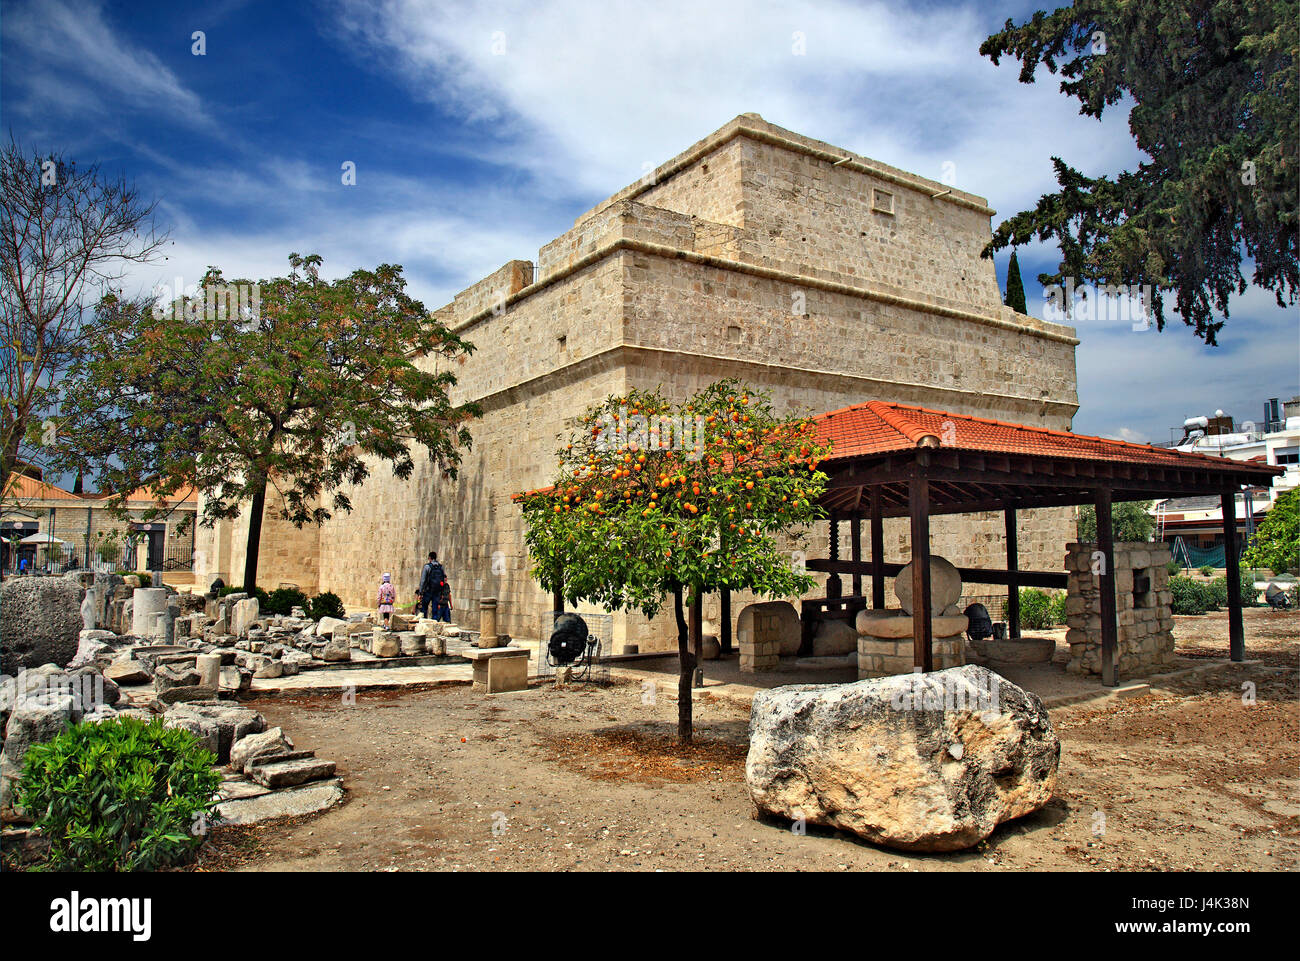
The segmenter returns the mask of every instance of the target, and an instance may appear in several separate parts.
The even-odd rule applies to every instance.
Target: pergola
[[[958,568],[964,582],[1007,586],[1011,635],[1019,637],[1019,587],[1067,587],[1066,572],[1020,570],[1018,558],[1017,513],[1020,509],[1092,504],[1096,506],[1098,547],[1104,556],[1100,578],[1103,685],[1114,686],[1118,631],[1111,509],[1114,502],[1212,494],[1222,498],[1232,661],[1244,660],[1235,498],[1242,485],[1269,485],[1282,468],[1111,440],[875,400],[816,417],[819,440],[832,442],[832,452],[820,465],[830,478],[821,502],[830,517],[830,558],[807,561],[808,569],[829,574],[825,597],[802,601],[803,653],[809,653],[818,622],[829,619],[849,620],[868,605],[862,578],[871,577],[871,608],[885,609],[886,577],[897,575],[905,565],[884,561],[883,519],[908,516],[911,530],[914,663],[921,671],[932,671],[932,645],[929,519],[933,515],[999,511],[1005,515],[1006,570]],[[851,559],[839,558],[839,523],[850,523]],[[862,559],[862,520],[869,521],[870,557]],[[852,577],[852,592],[844,594],[842,576]]]

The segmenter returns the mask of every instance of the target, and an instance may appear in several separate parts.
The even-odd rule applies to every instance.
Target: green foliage
[[[27,754],[17,792],[18,804],[33,816],[43,835],[50,840],[49,866],[57,870],[90,871],[156,870],[185,860],[203,840],[193,827],[209,816],[222,775],[211,767],[215,759],[189,731],[164,728],[160,717],[148,722],[128,717],[97,723],[72,725],[48,744],[33,746]]]
[[[1013,249],[1008,267],[1006,295],[1004,301],[1006,305],[1023,314],[1028,314],[1024,288],[1016,251]]]
[[[261,609],[270,614],[289,615],[294,607],[301,607],[305,611],[308,607],[310,602],[306,594],[297,588],[283,587],[270,592],[264,604]]]
[[[1240,590],[1243,607],[1253,607],[1258,605],[1261,591],[1255,587],[1255,576],[1252,570],[1242,567],[1239,572],[1240,576]]]
[[[1039,630],[1048,629],[1065,621],[1065,603],[1066,595],[1062,593],[1054,595],[1037,588],[1024,588],[1019,591],[1020,611],[1020,629]]]
[[[1209,608],[1215,610],[1227,607],[1228,603],[1228,583],[1226,577],[1217,577],[1210,581],[1206,587],[1208,592]]]
[[[344,618],[346,614],[344,606],[338,596],[332,592],[327,591],[318,594],[306,605],[306,612],[310,618],[317,621],[324,617]]]
[[[1112,526],[1113,540],[1117,542],[1150,542],[1154,531],[1154,520],[1150,513],[1154,501],[1127,501],[1112,504]],[[1097,542],[1096,510],[1092,505],[1080,506],[1077,524],[1077,535],[1080,542],[1093,543]]]
[[[813,577],[795,569],[778,539],[823,515],[818,503],[826,478],[815,466],[829,449],[814,442],[811,422],[801,418],[776,416],[767,395],[728,379],[701,390],[679,408],[672,408],[658,392],[635,391],[591,407],[580,420],[574,441],[558,452],[560,470],[552,488],[515,498],[523,504],[527,543],[534,562],[533,574],[547,590],[554,588],[558,572],[570,604],[581,598],[609,609],[635,609],[654,617],[668,592],[684,587],[694,596],[726,586],[768,596],[797,596],[812,587]],[[677,450],[659,430],[651,434],[646,426],[668,417],[691,424],[696,447]]]
[[[1165,567],[1171,578],[1180,574],[1183,569],[1183,564],[1176,560],[1171,560]]]
[[[1282,574],[1293,568],[1300,568],[1300,488],[1294,488],[1278,496],[1258,528],[1243,558],[1243,562],[1246,566],[1271,569],[1275,574]]]
[[[289,255],[290,274],[256,282],[226,279],[214,267],[203,277],[201,294],[158,309],[105,297],[62,390],[56,450],[63,469],[96,475],[101,489],[126,492],[147,484],[162,498],[192,486],[203,493],[201,522],[208,524],[258,506],[272,484],[284,518],[298,526],[323,523],[337,511],[351,511],[348,492],[368,478],[372,464],[387,460],[397,478],[411,477],[418,447],[449,477],[471,440],[466,421],[479,413],[476,404],[454,405],[449,398],[459,360],[474,349],[407,294],[401,267],[387,264],[328,282],[319,275],[321,257]],[[256,541],[251,542],[243,582],[256,583]],[[107,502],[118,511],[126,502],[118,495]]]
[[[1211,565],[1203,565],[1198,568],[1198,572],[1204,577],[1208,577],[1213,575],[1215,568]]]
[[[141,587],[147,588],[152,586],[152,574],[145,572],[122,570],[114,572],[119,576],[133,576],[139,579]]]
[[[1200,615],[1215,607],[1213,594],[1208,584],[1183,576],[1177,576],[1170,579],[1170,590],[1172,594],[1171,613],[1181,615]]]
[[[1056,273],[1039,275],[1042,284],[1059,284],[1068,277],[1097,284],[1152,285],[1157,327],[1164,329],[1163,290],[1173,290],[1177,315],[1212,345],[1234,293],[1244,293],[1243,256],[1254,265],[1252,283],[1273,292],[1280,307],[1295,300],[1300,277],[1297,243],[1297,161],[1300,125],[1297,59],[1299,17],[1295,0],[1146,0],[1091,0],[1033,16],[1020,26],[1008,19],[1002,31],[986,39],[979,51],[997,63],[1006,55],[1021,62],[1020,82],[1033,83],[1040,64],[1062,75],[1061,91],[1081,103],[1080,113],[1100,119],[1105,109],[1121,103],[1142,158],[1134,170],[1090,178],[1056,156],[1052,160],[1060,190],[999,225],[983,254],[1037,240],[1059,242],[1063,258]]]
[[[223,597],[235,593],[244,593],[252,596],[256,596],[259,602],[259,611],[266,609],[270,599],[268,594],[263,588],[255,587],[250,590],[241,586],[229,586],[219,589],[217,597]]]

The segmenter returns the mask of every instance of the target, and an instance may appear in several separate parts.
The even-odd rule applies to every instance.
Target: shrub
[[[134,576],[138,578],[142,588],[147,588],[152,586],[152,578],[150,573],[124,570],[120,570],[115,572],[118,576],[126,577],[127,576]]]
[[[1215,568],[1210,565],[1203,565],[1198,568],[1198,572],[1205,577],[1210,577],[1214,572]]]
[[[1065,595],[1059,595],[1059,599],[1040,589],[1034,588],[1025,588],[1020,590],[1020,625],[1021,629],[1042,630],[1064,621],[1064,611]]]
[[[1184,576],[1179,576],[1170,579],[1170,590],[1172,594],[1172,613],[1180,615],[1203,615],[1211,606],[1211,598],[1208,585]]]
[[[243,587],[228,586],[219,590],[218,594],[219,598],[234,593],[245,593],[257,597],[259,602],[259,611],[265,609],[269,603],[269,596],[264,589],[257,587],[250,591]]]
[[[309,600],[306,594],[297,588],[283,587],[270,592],[267,600],[262,607],[269,614],[289,615],[294,607],[300,607],[306,610],[309,605]]]
[[[1228,603],[1228,586],[1226,577],[1216,577],[1206,587],[1210,601],[1210,609],[1216,610],[1226,607]]]
[[[340,598],[332,592],[327,591],[316,595],[311,601],[307,609],[308,616],[312,619],[318,621],[324,617],[344,618],[346,613]]]
[[[1240,588],[1243,607],[1253,607],[1258,605],[1260,592],[1255,586],[1255,571],[1243,567],[1240,571]]]
[[[1166,565],[1166,569],[1171,578],[1172,577],[1179,575],[1183,569],[1182,563],[1176,560],[1172,560]]]
[[[222,775],[211,766],[216,760],[188,730],[164,728],[160,717],[148,722],[128,717],[92,724],[70,725],[51,742],[28,749],[16,795],[18,804],[36,819],[36,823],[50,843],[48,866],[58,870],[89,871],[153,870],[182,862],[203,840],[192,828],[211,812]]]

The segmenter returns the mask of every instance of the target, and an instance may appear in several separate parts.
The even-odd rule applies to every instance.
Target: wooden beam
[[[929,508],[929,484],[923,470],[918,469],[909,486],[911,541],[914,667],[926,673],[933,671],[931,603]]]
[[[1110,687],[1117,686],[1115,661],[1118,643],[1117,606],[1115,587],[1114,552],[1111,490],[1105,487],[1098,487],[1095,494],[1095,503],[1099,551],[1103,554],[1099,585],[1100,593],[1102,648],[1101,652],[1103,685]]]
[[[860,563],[862,559],[861,531],[861,519],[856,514],[851,520],[851,559],[855,562]],[[855,597],[862,594],[862,578],[860,573],[854,573],[852,580],[852,592]]]
[[[1028,570],[1019,570],[1013,573],[1005,570],[957,567],[963,583],[1009,586],[1013,575],[1021,587],[1034,587],[1062,589],[1068,587],[1068,574],[1064,572]],[[857,573],[874,576],[875,568],[872,561],[855,562],[848,560],[808,559],[805,564],[810,571],[848,575]],[[905,565],[895,562],[882,563],[882,580],[897,575]]]
[[[885,607],[885,585],[883,519],[881,504],[881,489],[874,486],[871,490],[871,515],[870,519],[872,596],[872,608],[882,611]]]
[[[1230,640],[1230,660],[1237,662],[1243,661],[1245,656],[1240,577],[1236,523],[1236,489],[1228,488],[1223,493],[1221,499],[1223,518],[1225,561],[1228,599]]]
[[[1009,507],[1004,511],[1008,581],[1008,629],[1010,637],[1017,638],[1021,637],[1020,621],[1019,580],[1017,513],[1015,507]]]

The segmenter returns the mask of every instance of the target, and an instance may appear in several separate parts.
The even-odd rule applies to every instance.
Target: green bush
[[[1166,566],[1168,574],[1172,577],[1179,575],[1183,569],[1182,563],[1176,560],[1171,560]]]
[[[281,587],[271,592],[262,608],[266,612],[272,614],[289,615],[294,607],[300,607],[306,610],[309,605],[309,600],[306,594],[297,588]]]
[[[264,589],[257,587],[250,591],[243,587],[231,586],[221,588],[218,592],[218,597],[223,597],[233,593],[244,593],[256,596],[259,602],[259,611],[265,609],[269,602],[269,596]]]
[[[87,871],[153,870],[182,862],[202,843],[202,833],[194,829],[210,815],[222,775],[211,766],[216,760],[188,730],[164,728],[160,717],[148,722],[131,717],[69,726],[51,742],[29,748],[16,794],[18,804],[33,817],[50,844],[48,867],[58,870]]]
[[[1226,577],[1216,577],[1206,586],[1210,600],[1210,609],[1215,610],[1227,607],[1228,603],[1228,585]]]
[[[1210,565],[1203,565],[1198,568],[1198,571],[1202,576],[1207,577],[1213,575],[1215,568]]]
[[[1034,588],[1025,588],[1020,590],[1020,625],[1021,629],[1040,630],[1049,628],[1064,621],[1065,594],[1054,596],[1040,589]]]
[[[1172,594],[1172,613],[1180,615],[1198,615],[1206,613],[1211,607],[1212,598],[1208,585],[1184,576],[1179,576],[1170,579],[1170,590]]]
[[[1253,607],[1258,605],[1259,601],[1260,590],[1255,587],[1255,571],[1243,567],[1240,571],[1240,588],[1243,607]]]
[[[332,592],[327,591],[316,595],[311,601],[307,609],[307,613],[310,618],[317,621],[324,617],[345,618],[345,610],[340,598]]]
[[[142,588],[147,588],[152,586],[152,578],[150,573],[134,571],[121,570],[114,572],[119,576],[125,577],[128,576],[134,576],[138,578]]]

